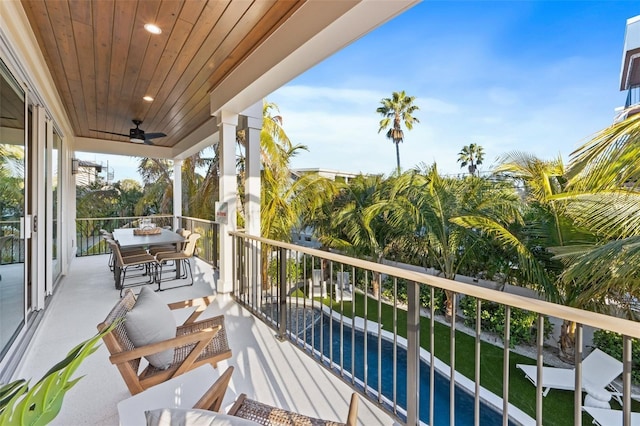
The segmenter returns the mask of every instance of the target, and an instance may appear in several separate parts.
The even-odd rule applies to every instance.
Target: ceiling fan
[[[164,133],[144,133],[146,132],[138,127],[142,122],[141,120],[133,119],[132,121],[136,127],[135,128],[131,128],[129,134],[124,134],[106,131],[93,129],[88,130],[92,131],[120,136],[129,137],[130,142],[137,143],[143,143],[149,145],[153,145],[151,139],[164,137],[167,135]]]

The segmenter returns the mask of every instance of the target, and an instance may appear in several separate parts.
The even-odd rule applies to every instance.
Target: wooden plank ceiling
[[[76,136],[105,139],[115,142],[130,143],[126,137],[95,132],[90,128],[128,135],[133,119],[144,121],[140,128],[149,133],[163,132],[168,136],[152,140],[155,145],[172,147],[210,118],[208,93],[214,88],[249,54],[291,15],[304,1],[242,0],[22,0],[22,4],[44,55],[73,127]],[[154,23],[161,28],[162,34],[154,35],[144,29],[145,23]],[[143,101],[144,96],[153,96],[154,102]]]

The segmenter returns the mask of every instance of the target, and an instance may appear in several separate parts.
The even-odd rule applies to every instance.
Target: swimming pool
[[[351,375],[352,361],[352,346],[354,355],[355,376],[360,382],[364,382],[365,372],[365,341],[363,332],[355,330],[353,334],[353,346],[351,323],[346,317],[342,333],[340,333],[340,322],[330,319],[325,314],[320,321],[317,317],[313,325],[298,334],[301,339],[328,358],[332,357],[335,364],[340,364],[340,346],[343,345],[343,369]],[[449,378],[436,370],[434,390],[434,426],[450,425],[449,403],[450,399]],[[393,342],[381,339],[381,392],[388,400],[393,401]],[[472,394],[459,386],[455,388],[455,425],[474,425],[474,398]],[[378,336],[368,333],[366,349],[367,357],[367,383],[369,387],[378,390]],[[420,420],[426,424],[429,420],[430,369],[428,364],[421,360],[419,375],[420,396],[419,409]],[[407,361],[405,348],[398,346],[396,357],[397,362],[396,395],[397,404],[404,409],[406,405],[406,367]],[[479,424],[483,426],[502,426],[502,413],[481,401]],[[510,420],[508,425],[516,425]]]

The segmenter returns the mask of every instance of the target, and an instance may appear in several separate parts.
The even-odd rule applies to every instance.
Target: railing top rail
[[[260,242],[275,247],[279,247],[304,253],[360,268],[416,282],[482,299],[558,318],[601,329],[607,329],[614,332],[640,339],[640,329],[638,322],[562,305],[554,303],[459,282],[427,274],[350,257],[330,252],[264,238],[240,232],[229,232],[230,235]]]
[[[93,218],[89,218],[79,217],[75,219],[78,220],[123,220],[123,219],[127,220],[131,219],[136,220],[142,218],[164,218],[173,217],[173,215],[169,214],[163,215],[165,214],[157,214],[159,215],[139,216],[128,216],[124,217],[120,216],[109,217]]]
[[[180,219],[184,219],[189,220],[202,222],[214,224],[217,224],[217,222],[213,220],[211,220],[199,218],[184,216],[176,216]]]

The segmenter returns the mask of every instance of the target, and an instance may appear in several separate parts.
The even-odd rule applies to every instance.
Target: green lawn
[[[509,378],[510,385],[509,401],[535,419],[535,388],[516,367],[517,363],[536,364],[533,359],[511,352],[509,358],[510,367]],[[482,341],[481,346],[481,385],[498,396],[502,396],[503,370],[503,349]],[[543,417],[545,425],[573,425],[573,392],[557,390],[551,390],[548,396],[543,399]],[[456,330],[456,371],[473,380],[475,374],[474,369],[475,337]],[[435,356],[449,365],[450,355],[450,327],[435,321]],[[381,307],[381,319],[384,329],[391,331],[393,322],[393,307],[382,302]],[[420,336],[421,346],[428,350],[430,334],[430,320],[423,317],[421,321],[421,332]],[[367,319],[378,322],[378,299],[367,298]],[[397,313],[397,329],[399,335],[406,337],[406,312],[398,308]],[[364,307],[364,294],[354,293],[356,316],[365,318]],[[352,302],[343,302],[343,314],[349,318],[352,313]],[[331,304],[334,310],[341,312],[341,303],[323,299],[326,305]],[[590,424],[591,420],[590,416],[583,414],[583,424]]]

